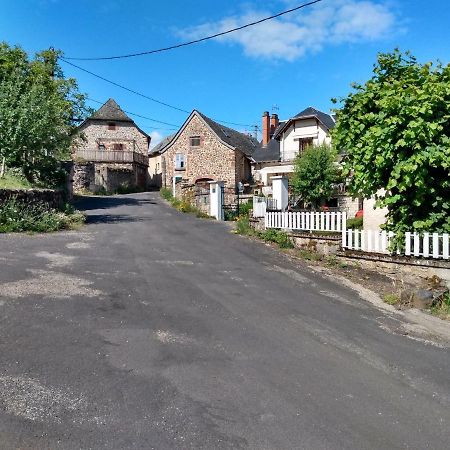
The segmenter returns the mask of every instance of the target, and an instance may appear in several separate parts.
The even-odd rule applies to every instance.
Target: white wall
[[[323,125],[314,119],[300,119],[295,121],[295,132],[294,129],[294,125],[291,125],[283,134],[280,141],[280,145],[281,161],[292,161],[298,153],[299,143],[295,139],[313,137],[313,145],[319,145],[325,142],[326,143],[331,144],[331,138]]]
[[[375,203],[375,196],[368,199],[364,199],[363,207],[364,211],[363,222],[363,229],[365,230],[380,231],[380,225],[383,225],[386,221],[387,208],[378,208],[374,209]],[[383,196],[384,190],[380,190],[377,194]]]

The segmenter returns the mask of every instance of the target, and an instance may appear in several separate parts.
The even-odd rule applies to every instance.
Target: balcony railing
[[[137,163],[143,165],[148,166],[148,156],[143,154],[131,151],[107,150],[88,150],[85,149],[81,150],[77,150],[74,154],[74,158],[83,160],[88,161],[100,162],[121,163]]]

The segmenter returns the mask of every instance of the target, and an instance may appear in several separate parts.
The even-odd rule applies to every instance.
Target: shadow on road
[[[123,195],[125,196],[94,196],[90,197],[84,196],[75,197],[73,204],[78,209],[84,211],[113,208],[123,206],[132,206],[155,205],[158,203],[153,200],[142,198],[142,199],[130,196]]]
[[[127,215],[98,214],[86,215],[86,224],[107,224],[114,223],[137,222],[147,222],[152,220],[151,218],[143,217],[138,217]]]

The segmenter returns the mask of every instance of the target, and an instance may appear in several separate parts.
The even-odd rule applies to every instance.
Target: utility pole
[[[254,125],[252,126],[253,130],[253,135],[256,140],[258,139],[258,125]]]

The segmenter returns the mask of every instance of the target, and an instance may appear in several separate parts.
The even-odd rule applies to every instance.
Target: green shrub
[[[245,216],[249,217],[250,212],[253,208],[253,206],[252,202],[246,202],[248,203],[244,203],[239,206],[239,215],[241,216]]]
[[[66,229],[72,229],[77,227],[84,223],[84,215],[66,206],[60,211],[50,208],[44,203],[39,203],[31,204],[13,199],[4,202],[0,206],[0,233],[15,232],[51,232]]]
[[[161,188],[160,191],[160,195],[166,200],[170,201],[173,197],[171,190],[167,188]]]
[[[431,314],[435,315],[444,319],[450,319],[450,292],[448,291],[444,293],[443,293],[435,302],[431,309]]]
[[[294,248],[294,246],[291,239],[287,233],[283,231],[274,229],[267,229],[259,234],[260,237],[267,242],[273,242],[278,244],[280,248]]]
[[[355,217],[357,218],[352,218],[347,220],[347,229],[355,229],[359,230],[363,229],[363,217]]]
[[[236,224],[236,228],[235,232],[238,234],[245,235],[255,235],[255,230],[250,226],[250,222],[248,217],[244,216],[242,216],[237,219]]]

